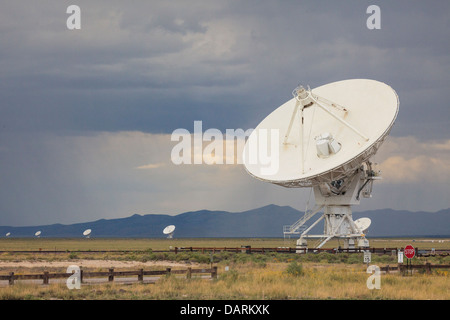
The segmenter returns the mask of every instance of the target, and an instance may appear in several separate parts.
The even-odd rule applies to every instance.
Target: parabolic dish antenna
[[[90,229],[86,229],[83,233],[83,235],[87,238],[89,238],[91,234],[92,230]]]
[[[322,238],[317,248],[335,236],[355,240],[358,231],[351,217],[350,205],[359,204],[360,196],[371,197],[372,181],[380,178],[372,168],[372,164],[369,160],[376,152],[390,131],[398,113],[399,101],[396,92],[389,86],[379,81],[364,79],[351,79],[328,84],[312,89],[299,86],[292,92],[294,97],[270,113],[253,131],[246,142],[243,153],[243,162],[248,174],[260,180],[290,188],[301,187],[313,187],[316,205],[312,211],[305,212],[305,216],[294,224],[295,228],[300,228],[309,219],[323,208],[325,213],[319,220],[325,220],[324,235],[314,236],[307,234],[319,221],[313,224],[302,233],[299,244],[306,248],[306,238],[318,237]]]
[[[370,227],[371,223],[371,219],[369,218],[360,218],[354,221],[354,222],[356,226],[361,232],[365,232]]]
[[[298,88],[292,93],[296,96],[285,103],[268,115],[257,127],[250,136],[248,141],[258,143],[257,147],[247,143],[244,149],[244,164],[247,171],[256,178],[287,187],[308,187],[337,180],[356,170],[375,153],[390,130],[398,113],[398,96],[392,88],[378,81],[358,79],[335,82],[310,90]],[[271,170],[261,157],[278,153],[279,158],[277,170]],[[279,138],[273,142],[271,138]],[[306,98],[301,98],[302,93]]]
[[[36,237],[40,237],[41,233],[41,231],[37,231],[35,234]]]
[[[175,227],[174,225],[170,225],[166,227],[165,227],[163,231],[163,234],[167,235],[167,238],[173,238],[174,230],[175,232]]]

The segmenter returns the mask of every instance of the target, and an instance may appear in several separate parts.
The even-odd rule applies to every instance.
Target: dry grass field
[[[387,299],[450,300],[450,282],[448,269],[433,270],[431,274],[419,271],[410,276],[394,273],[380,275],[380,289],[369,290],[366,283],[369,276],[361,254],[331,254],[327,253],[289,254],[276,253],[252,254],[224,252],[214,254],[194,252],[190,253],[152,252],[159,250],[166,250],[170,247],[239,247],[243,246],[266,247],[295,246],[295,240],[273,239],[44,239],[10,239],[0,239],[0,251],[15,250],[68,250],[68,253],[0,253],[0,274],[28,274],[48,272],[64,272],[69,265],[81,265],[83,270],[100,271],[113,267],[117,270],[134,270],[138,268],[162,270],[168,266],[181,269],[189,267],[208,268],[211,262],[218,267],[218,279],[209,279],[194,277],[190,279],[174,275],[164,276],[153,283],[113,283],[83,284],[80,289],[69,290],[64,282],[45,284],[16,281],[14,285],[0,284],[0,299],[93,299],[164,299],[213,300],[254,299],[258,300],[311,299],[356,299],[360,300]],[[432,242],[427,239],[378,239],[373,239],[370,245],[376,247],[399,248],[409,244],[424,249],[449,248],[450,241]],[[381,266],[397,264],[397,257],[389,255],[373,255],[371,264]],[[450,257],[415,258],[414,263],[450,264]],[[76,250],[131,250],[126,252],[108,253],[83,253]],[[337,246],[332,242],[329,247]]]
[[[245,245],[249,245],[253,247],[295,247],[296,243],[296,239],[270,238],[180,238],[166,239],[132,238],[54,238],[0,238],[0,251],[9,250],[66,250],[70,251],[83,250],[146,250],[150,249],[157,250],[167,250],[171,247],[239,247]],[[374,239],[370,239],[370,247],[385,248],[400,248],[410,244],[423,249],[438,248],[450,249],[450,239],[435,239],[419,238],[415,239],[405,238],[394,239],[388,238],[378,238]],[[337,247],[339,244],[337,240],[332,240],[327,243],[325,247],[330,248]]]

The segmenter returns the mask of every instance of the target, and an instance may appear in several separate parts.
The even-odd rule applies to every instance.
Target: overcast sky
[[[203,129],[216,128],[225,133],[226,129],[252,129],[269,113],[292,97],[290,92],[300,83],[315,87],[334,81],[356,78],[367,78],[385,82],[397,91],[400,101],[400,112],[390,135],[375,157],[383,174],[383,180],[375,182],[372,199],[363,199],[355,211],[388,208],[418,211],[435,211],[450,207],[450,134],[449,130],[450,72],[450,2],[446,1],[168,1],[0,1],[0,225],[28,225],[81,222],[140,214],[174,214],[201,209],[239,211],[260,207],[268,204],[289,205],[303,211],[310,196],[310,189],[289,189],[261,182],[250,177],[241,165],[175,165],[171,162],[172,132],[182,127],[193,133],[195,120],[202,120]],[[73,3],[81,8],[81,30],[68,30],[66,9]],[[381,30],[367,29],[367,6],[377,4],[381,10]]]

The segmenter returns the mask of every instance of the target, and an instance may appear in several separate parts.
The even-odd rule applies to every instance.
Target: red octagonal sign
[[[404,250],[404,252],[405,256],[409,259],[412,259],[415,255],[415,250],[413,246],[411,245],[407,245]]]

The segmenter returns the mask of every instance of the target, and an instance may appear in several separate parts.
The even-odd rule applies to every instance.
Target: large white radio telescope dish
[[[244,149],[244,165],[249,174],[264,181],[288,187],[310,187],[321,183],[334,181],[347,176],[374,155],[390,130],[398,113],[398,98],[396,92],[386,84],[372,80],[357,79],[336,82],[318,87],[309,91],[304,90],[306,97],[303,105],[298,93],[294,92],[295,96],[268,115],[256,128],[247,140],[258,144],[253,149],[251,143],[247,143]],[[263,170],[267,165],[262,161],[263,151],[266,151],[266,155],[278,154],[278,170]],[[267,151],[258,148],[264,144],[265,140],[271,143],[266,143]],[[265,137],[275,138],[278,131],[278,141],[274,142]]]
[[[342,237],[348,240],[352,238],[351,244],[357,237],[358,229],[351,217],[350,205],[359,204],[360,197],[371,197],[373,180],[380,179],[379,174],[373,170],[370,159],[376,152],[390,131],[398,114],[399,102],[397,94],[390,86],[378,81],[366,79],[351,79],[328,84],[312,89],[299,86],[293,91],[293,97],[269,114],[255,129],[249,137],[243,151],[243,161],[245,168],[250,175],[260,180],[290,188],[301,187],[313,187],[317,207],[313,210],[305,212],[305,216],[287,229],[291,234],[303,226],[306,221],[323,208],[325,212],[321,219],[325,221],[324,234],[320,236],[307,235],[318,221],[314,223],[302,233],[301,242],[304,247],[307,237],[320,237],[322,241],[318,247],[333,237]]]

